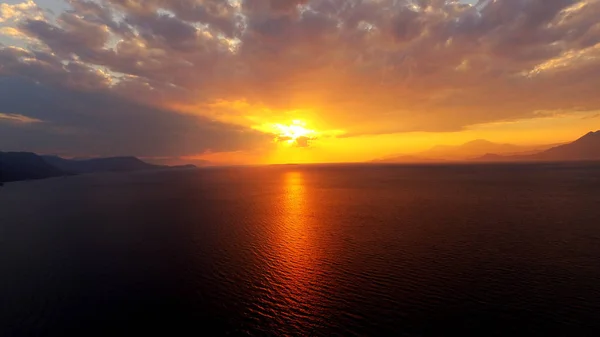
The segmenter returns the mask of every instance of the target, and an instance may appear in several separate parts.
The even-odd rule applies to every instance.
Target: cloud
[[[296,147],[309,147],[311,141],[315,140],[316,139],[312,137],[302,136],[297,137],[285,136],[276,136],[275,138],[275,142],[279,142],[283,143],[290,144]]]
[[[24,2],[15,4],[11,4],[5,3],[0,4],[0,23],[13,22],[21,20],[25,18],[34,18],[39,19],[43,18],[43,13],[34,1],[30,0]]]
[[[596,114],[590,115],[582,117],[582,119],[586,120],[591,119],[595,119],[600,118],[600,113],[598,113]]]
[[[290,112],[301,109],[327,129],[343,130],[349,135],[426,131],[457,131],[476,124],[536,117],[536,111],[568,111],[576,109],[600,109],[600,98],[594,90],[600,86],[600,25],[600,0],[521,0],[481,1],[475,6],[462,1],[356,0],[254,0],[232,1],[204,0],[103,0],[99,1],[69,0],[70,8],[52,20],[36,15],[16,15],[16,6],[2,5],[3,21],[19,17],[7,32],[36,41],[36,46],[25,50],[8,46],[0,49],[0,77],[21,78],[90,99],[96,95],[105,95],[116,102],[135,105],[135,111],[148,111],[148,118],[141,112],[134,115],[141,120],[169,116],[176,124],[193,117],[198,130],[212,129],[213,120],[235,124],[220,124],[219,129],[251,128],[252,123],[278,122]],[[82,113],[92,118],[113,118],[82,104]],[[245,102],[247,109],[230,109],[219,102]],[[18,8],[21,13],[36,5],[30,1]],[[246,143],[241,142],[226,149],[232,151]],[[182,117],[181,111],[197,115]],[[218,136],[209,136],[215,143]]]
[[[52,88],[26,80],[5,77],[0,80],[0,103],[15,114],[7,115],[10,120],[32,121],[43,120],[25,131],[0,123],[0,142],[4,149],[37,151],[47,153],[59,152],[74,155],[101,155],[180,156],[211,151],[215,152],[252,149],[262,146],[270,140],[266,135],[240,127],[229,125],[195,116],[178,114],[128,101],[105,91],[92,90],[80,91],[69,86]],[[83,79],[84,83],[89,79]]]
[[[0,27],[0,35],[3,35],[18,38],[27,38],[27,36],[19,30],[13,27]]]
[[[0,113],[0,123],[3,122],[14,123],[25,124],[38,123],[42,122],[41,120],[34,118],[33,118],[18,114],[2,113]]]
[[[300,137],[298,137],[295,141],[296,146],[301,147],[309,147],[311,139],[311,138],[304,136]]]

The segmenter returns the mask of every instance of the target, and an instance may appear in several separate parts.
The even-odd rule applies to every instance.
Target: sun
[[[272,124],[278,141],[282,141],[291,144],[297,143],[300,138],[310,139],[315,137],[316,132],[307,128],[305,122],[299,120],[295,120],[290,124],[288,125],[276,123],[277,124]]]
[[[318,132],[307,127],[307,123],[301,120],[294,120],[289,123],[269,123],[254,127],[255,129],[274,135],[274,142],[282,144],[292,146],[307,147],[311,141],[313,141],[318,138],[319,133]]]

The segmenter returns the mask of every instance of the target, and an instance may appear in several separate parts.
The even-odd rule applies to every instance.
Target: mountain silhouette
[[[0,152],[0,182],[6,182],[22,180],[36,179],[40,179],[65,175],[67,173],[46,162],[43,158],[33,153],[27,152]]]
[[[590,132],[573,142],[553,147],[549,149],[536,154],[509,156],[490,153],[475,159],[478,161],[487,161],[491,162],[504,161],[516,162],[521,161],[544,161],[548,162],[557,161],[591,161],[600,160],[600,130],[594,132]]]
[[[524,152],[528,150],[516,145],[508,144],[500,144],[491,142],[486,140],[479,139],[456,146],[436,146],[428,150],[421,153],[420,155],[432,158],[459,159],[465,159],[472,156],[484,154],[489,152],[494,153],[515,153]]]
[[[469,160],[473,158],[478,158],[487,154],[518,155],[533,154],[548,149],[552,145],[542,146],[521,146],[510,144],[504,144],[496,143],[481,139],[477,139],[460,145],[454,146],[441,145],[435,146],[428,150],[410,155],[399,155],[386,157],[375,160],[373,162],[388,163],[418,163],[437,162],[460,161]]]
[[[555,147],[533,156],[539,160],[565,161],[578,160],[600,160],[600,131],[590,132],[582,137],[571,143]]]
[[[135,157],[121,157],[99,158],[79,160],[72,160],[54,156],[43,156],[42,158],[48,163],[57,168],[63,171],[77,174],[84,173],[124,171],[131,171],[148,170],[160,168],[164,168],[166,166],[162,166],[149,164]]]
[[[7,182],[23,180],[38,179],[69,175],[102,172],[125,172],[162,169],[186,169],[197,168],[193,165],[167,166],[149,164],[135,157],[117,157],[86,159],[72,160],[74,159],[66,159],[56,156],[41,156],[34,153],[26,152],[0,152],[0,182]]]
[[[439,163],[445,161],[441,159],[434,159],[415,156],[409,155],[404,156],[395,156],[378,159],[371,161],[374,163],[416,163],[414,164],[423,163]]]

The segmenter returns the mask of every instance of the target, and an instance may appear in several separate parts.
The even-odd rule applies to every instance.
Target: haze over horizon
[[[257,164],[367,161],[388,156],[419,153],[438,145],[455,146],[478,139],[530,148],[573,141],[586,133],[600,129],[600,24],[600,0],[506,0],[502,1],[386,0],[183,0],[179,1],[103,0],[8,0],[0,4],[0,151],[27,151],[73,157],[134,155],[152,162],[172,164],[207,161],[217,164]]]

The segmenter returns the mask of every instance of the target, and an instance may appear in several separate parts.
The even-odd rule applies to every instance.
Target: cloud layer
[[[69,103],[51,102],[50,112],[14,102],[10,111],[0,104],[0,111],[52,122],[56,127],[91,129],[97,125],[105,125],[107,132],[98,136],[111,137],[122,134],[121,142],[139,144],[130,151],[153,153],[239,150],[265,140],[240,126],[251,127],[250,113],[266,119],[281,117],[282,112],[305,108],[327,128],[346,131],[346,136],[417,131],[455,131],[474,124],[537,117],[540,111],[600,110],[600,28],[600,0],[489,0],[470,5],[463,1],[423,0],[110,0],[95,1],[69,0],[70,10],[53,16],[43,13],[30,2],[15,6],[3,5],[0,21],[11,22],[11,32],[29,40],[29,47],[0,46],[0,76],[5,81],[23,81],[40,93],[52,89],[70,97]],[[171,148],[150,149],[151,138],[166,142]],[[127,130],[148,123],[135,139]],[[260,106],[260,112],[247,112]],[[103,108],[97,97],[108,106]]]

